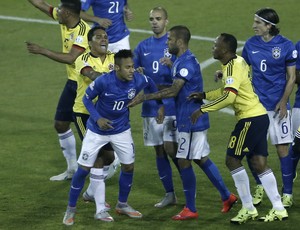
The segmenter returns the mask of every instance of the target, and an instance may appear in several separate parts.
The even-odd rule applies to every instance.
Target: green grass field
[[[1,36],[0,53],[1,58],[0,137],[0,167],[0,229],[38,229],[68,229],[61,223],[67,203],[70,182],[50,182],[49,178],[63,171],[66,167],[53,126],[53,119],[57,101],[66,80],[65,66],[41,56],[28,54],[24,42],[28,40],[56,50],[61,50],[61,42],[59,25],[30,22],[24,20],[30,18],[48,20],[50,19],[24,0],[0,1],[0,32]],[[171,220],[172,216],[181,210],[185,202],[180,177],[174,168],[174,184],[180,204],[163,209],[157,209],[152,206],[165,194],[157,174],[154,149],[143,146],[142,133],[142,121],[140,117],[140,107],[132,108],[131,119],[132,129],[136,147],[136,161],[134,183],[129,199],[130,204],[143,213],[144,217],[140,220],[131,219],[124,216],[118,216],[112,211],[115,222],[111,223],[98,222],[93,219],[95,209],[94,204],[86,204],[80,199],[78,203],[78,212],[75,225],[70,229],[181,229],[179,228],[212,230],[219,229],[299,229],[300,197],[300,179],[296,180],[294,187],[294,205],[289,211],[289,220],[284,222],[266,223],[251,221],[242,226],[231,225],[229,221],[241,207],[241,203],[237,204],[230,213],[221,214],[221,203],[219,194],[199,168],[194,168],[197,175],[197,206],[200,216],[198,221],[175,222]],[[254,13],[257,9],[267,6],[272,7],[279,12],[281,33],[295,42],[300,39],[298,31],[300,2],[295,0],[247,0],[184,0],[128,0],[135,15],[135,20],[127,24],[133,29],[149,30],[148,13],[151,8],[160,5],[165,7],[169,13],[170,27],[177,24],[187,25],[195,37],[190,44],[190,48],[197,56],[202,65],[205,85],[205,89],[211,89],[217,86],[212,77],[215,70],[220,68],[218,62],[205,62],[211,58],[212,40],[223,31],[234,34],[241,43],[254,34],[251,28]],[[231,130],[236,121],[232,115],[218,112],[210,114],[211,126],[209,133],[209,140],[211,147],[211,157],[219,168],[228,187],[232,192],[236,193],[233,181],[224,163],[227,140]],[[118,179],[116,175],[107,182],[106,196],[108,201],[113,207],[116,203],[118,192]],[[269,164],[275,173],[280,190],[281,184],[279,160],[275,152],[275,147],[270,145]],[[141,40],[149,36],[149,34],[133,31],[130,36],[132,49]],[[263,203],[258,209],[260,215],[265,215],[271,206],[266,197]],[[48,2],[56,5],[59,0],[52,0]],[[80,149],[80,141],[78,137],[78,153]],[[249,177],[254,187],[253,178]]]

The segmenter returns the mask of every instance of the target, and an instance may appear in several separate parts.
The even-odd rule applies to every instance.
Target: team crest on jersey
[[[112,71],[114,68],[114,64],[113,63],[109,63],[108,67],[109,71]]]
[[[275,47],[273,48],[272,49],[272,55],[274,59],[276,59],[280,58],[281,52],[281,48],[279,47]]]
[[[171,56],[173,55],[169,53],[169,49],[167,48],[165,48],[164,51],[164,57],[169,58],[173,57]]]
[[[128,99],[133,99],[134,98],[136,94],[136,90],[134,89],[130,89],[128,92]]]

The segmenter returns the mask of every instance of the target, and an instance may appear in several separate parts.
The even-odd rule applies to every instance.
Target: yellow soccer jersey
[[[63,44],[62,52],[65,53],[69,53],[73,45],[77,46],[79,50],[80,49],[84,50],[88,49],[88,43],[87,34],[90,29],[90,26],[85,22],[81,19],[80,18],[80,22],[73,28],[68,28],[64,25],[60,25],[61,29],[62,44]],[[70,65],[68,63],[66,66],[68,79],[75,81],[76,81],[77,77],[76,78],[77,74],[75,69],[75,65],[74,63]],[[52,11],[52,17],[56,20],[58,20],[57,16],[57,12],[58,8],[54,8]]]
[[[89,66],[90,67],[94,69],[95,71],[103,73],[104,72],[109,72],[113,70],[114,66],[114,54],[109,52],[108,52],[105,60],[102,64],[102,62],[99,57],[95,57],[90,54],[90,52],[83,54],[77,58],[75,63],[77,75],[77,94],[73,108],[73,111],[77,113],[89,114],[84,105],[82,101],[86,89],[92,81],[87,77],[80,74],[82,69]]]
[[[267,113],[265,108],[260,102],[258,97],[254,92],[250,77],[250,72],[249,67],[241,56],[237,56],[237,58],[230,60],[226,65],[222,65],[222,69],[223,75],[222,82],[224,86],[216,90],[210,91],[206,93],[206,100],[215,100],[208,104],[202,105],[200,109],[204,112],[216,111],[230,104],[231,104],[235,112],[235,114],[238,120],[245,118],[253,117],[262,115]],[[228,93],[228,91],[231,92],[233,93]]]

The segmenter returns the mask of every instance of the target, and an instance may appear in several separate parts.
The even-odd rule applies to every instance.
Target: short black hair
[[[79,0],[61,0],[61,6],[67,8],[73,12],[74,13],[78,15],[80,15],[81,7],[81,1]]]
[[[87,35],[88,39],[88,41],[91,41],[93,37],[96,30],[101,29],[99,30],[104,30],[105,32],[105,28],[104,28],[100,26],[96,26],[92,28],[91,28],[88,33]]]
[[[169,31],[173,32],[175,35],[176,39],[181,39],[187,44],[189,43],[191,36],[190,30],[185,26],[181,25],[177,25],[177,26],[172,27]]]
[[[225,43],[226,43],[228,50],[233,53],[236,53],[237,45],[237,39],[233,35],[226,33],[221,33],[220,36],[222,37],[222,41]]]
[[[131,50],[122,49],[124,50],[119,50],[114,56],[115,64],[120,66],[121,64],[121,59],[132,58],[133,58],[134,55],[133,54]]]

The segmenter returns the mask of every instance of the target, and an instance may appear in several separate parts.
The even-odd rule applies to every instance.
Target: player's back
[[[130,32],[127,27],[124,20],[124,10],[123,10],[127,1],[123,0],[116,1],[106,0],[93,0],[95,1],[88,0],[84,1],[82,0],[82,8],[84,11],[88,10],[91,5],[92,9],[95,16],[102,18],[106,18],[111,20],[112,21],[112,25],[107,28],[106,31],[107,34],[109,39],[109,43],[114,43],[120,40],[126,36],[129,35]]]

